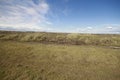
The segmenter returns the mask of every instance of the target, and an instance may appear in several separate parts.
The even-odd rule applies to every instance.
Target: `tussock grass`
[[[4,31],[2,32],[1,30],[0,35],[0,40],[12,40],[16,41],[29,42],[37,42],[52,43],[67,44],[84,45],[96,45],[111,46],[120,46],[120,35],[110,34],[81,34],[71,33],[73,34],[69,33],[50,33],[40,32],[42,33],[36,32],[37,33],[33,32],[4,32]]]
[[[107,34],[81,34],[61,33],[57,33],[33,32],[14,32],[0,31],[0,80],[120,80],[120,35],[116,35],[112,34],[111,35]],[[49,44],[49,43],[53,43],[54,44]],[[46,44],[41,44],[44,43]],[[70,45],[73,44],[75,45]]]
[[[110,47],[94,46],[83,45],[79,46],[73,45],[68,45],[48,44],[43,44],[31,42],[26,42],[6,41],[0,41],[0,80],[120,80],[120,49],[114,49]]]

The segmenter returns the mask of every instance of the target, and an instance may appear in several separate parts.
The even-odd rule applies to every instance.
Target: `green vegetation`
[[[43,33],[25,32],[2,32],[1,30],[0,35],[0,80],[120,80],[120,35],[99,35],[81,34],[77,34],[51,33],[47,33],[41,32]],[[70,45],[73,44],[75,45]]]

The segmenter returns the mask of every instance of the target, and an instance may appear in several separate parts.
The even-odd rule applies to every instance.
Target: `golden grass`
[[[110,46],[119,46],[120,48],[120,35],[110,34],[81,34],[71,33],[73,34],[69,33],[51,33],[39,32],[41,33],[37,32],[36,33],[34,32],[10,32],[0,31],[0,40],[8,40],[24,42],[34,42],[49,43],[65,44],[85,45],[95,45]]]
[[[114,49],[108,46],[102,46],[82,45],[78,45],[80,46],[72,45],[68,45],[48,44],[41,44],[37,42],[25,42],[7,41],[0,41],[0,80],[120,80],[120,49]]]

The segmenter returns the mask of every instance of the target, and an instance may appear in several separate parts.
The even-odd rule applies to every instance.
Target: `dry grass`
[[[120,80],[120,49],[113,49],[110,47],[83,45],[75,46],[77,45],[68,45],[48,44],[43,44],[32,42],[25,42],[7,41],[0,41],[0,80]]]
[[[40,32],[42,33],[36,32],[38,33],[32,32],[10,32],[0,31],[0,40],[8,40],[26,42],[35,42],[50,43],[64,44],[68,44],[83,45],[95,45],[110,46],[119,46],[120,48],[120,35],[110,34],[74,34],[68,33],[70,34],[66,33],[50,33]]]

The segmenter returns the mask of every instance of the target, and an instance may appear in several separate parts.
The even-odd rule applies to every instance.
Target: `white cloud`
[[[87,27],[88,30],[94,29],[91,27]]]
[[[46,0],[40,0],[40,3],[39,4],[35,4],[32,0],[22,0],[24,1],[18,0],[0,0],[1,3],[2,1],[2,4],[0,4],[0,28],[11,28],[21,30],[21,29],[24,30],[22,29],[33,30],[44,30],[42,29],[46,30],[44,29],[48,27],[43,27],[46,25],[43,25],[47,23],[47,25],[53,24],[49,21],[48,20],[46,16],[47,15],[49,10],[50,10],[49,6],[47,2],[44,1]]]
[[[107,29],[113,29],[113,27],[112,26],[108,26]]]
[[[94,26],[94,27],[78,27],[78,28],[74,29],[74,31],[73,32],[79,32],[79,33],[100,33],[101,34],[101,33],[104,33],[104,34],[120,34],[120,25],[114,25],[114,24],[112,24],[108,26],[108,25],[101,25],[102,26],[96,27]],[[107,27],[106,27],[107,26]]]

